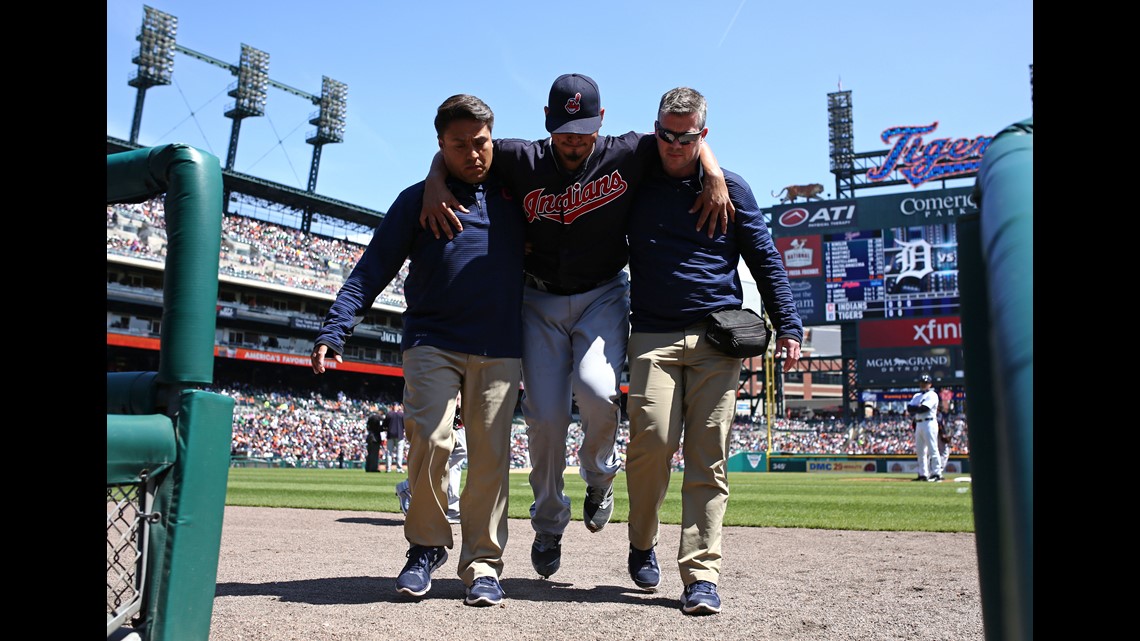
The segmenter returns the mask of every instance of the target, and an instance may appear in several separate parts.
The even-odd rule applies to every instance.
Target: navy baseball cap
[[[546,130],[551,133],[592,134],[600,130],[601,120],[600,92],[596,83],[592,78],[581,74],[564,74],[556,79],[550,89],[546,119]]]

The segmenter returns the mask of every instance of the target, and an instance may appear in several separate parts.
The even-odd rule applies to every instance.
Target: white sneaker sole
[[[700,604],[691,607],[683,605],[682,609],[685,614],[714,614],[720,612],[720,608],[711,606],[706,604]]]
[[[430,591],[431,587],[430,581],[425,588],[425,589],[419,592],[414,591],[409,588],[397,588],[397,592],[403,594],[414,597],[422,597]]]
[[[464,604],[471,606],[483,607],[499,605],[502,603],[502,599],[495,600],[488,597],[480,597],[472,598],[469,596],[464,599]]]

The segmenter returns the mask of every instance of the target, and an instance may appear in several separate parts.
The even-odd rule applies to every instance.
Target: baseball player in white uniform
[[[920,391],[913,396],[907,407],[915,432],[915,445],[918,464],[918,475],[915,481],[941,482],[943,461],[939,453],[937,429],[937,418],[939,398],[932,388],[932,377],[928,374],[921,374],[918,380]]]

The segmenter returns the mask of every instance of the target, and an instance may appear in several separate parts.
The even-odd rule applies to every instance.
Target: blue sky
[[[1033,62],[1033,3],[1029,0],[958,0],[950,3],[883,0],[872,3],[837,1],[778,2],[754,0],[581,0],[571,3],[530,1],[420,2],[253,0],[153,0],[145,4],[178,18],[177,44],[227,63],[238,64],[242,43],[270,54],[269,78],[307,94],[320,95],[322,75],[348,85],[345,142],[323,146],[316,193],[384,212],[403,189],[424,177],[437,146],[432,121],[437,106],[452,93],[474,93],[496,111],[495,137],[544,138],[543,109],[551,82],[561,73],[580,72],[598,80],[606,113],[601,134],[651,130],[658,100],[665,91],[682,84],[696,88],[709,99],[708,140],[721,165],[745,177],[763,208],[779,202],[772,194],[787,185],[819,182],[834,196],[834,178],[829,171],[827,94],[840,88],[852,91],[855,152],[886,150],[881,133],[894,126],[939,124],[929,138],[971,138],[994,135],[1009,124],[1033,116],[1029,67]],[[146,147],[180,141],[213,154],[225,164],[233,121],[222,115],[233,99],[225,93],[237,79],[227,70],[176,52],[172,85],[147,90],[138,142]],[[314,128],[307,120],[318,108],[303,97],[270,87],[265,117],[243,119],[234,170],[306,190],[314,148],[304,140]],[[128,140],[138,92],[128,85],[145,3],[135,0],[107,0],[107,134]]]

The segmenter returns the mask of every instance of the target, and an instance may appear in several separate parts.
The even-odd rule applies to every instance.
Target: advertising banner
[[[919,190],[841,200],[815,201],[777,205],[761,211],[771,215],[770,231],[774,238],[846,231],[885,229],[947,223],[954,226],[961,215],[977,213],[977,207],[970,199],[973,186],[942,189]]]
[[[941,316],[923,319],[869,320],[859,323],[858,336],[858,348],[863,349],[956,346],[961,346],[961,321],[959,316]]]
[[[913,387],[919,374],[926,373],[930,374],[938,385],[959,384],[964,383],[963,352],[961,346],[952,347],[860,349],[858,353],[857,364],[857,375],[861,386],[906,387]]]
[[[892,473],[909,473],[917,476],[918,472],[918,464],[917,460],[890,460],[887,466],[887,472]],[[943,474],[958,474],[963,472],[962,462],[952,459],[944,466]]]
[[[814,473],[871,473],[876,472],[876,463],[872,461],[820,460],[809,460],[807,463],[807,471]]]
[[[322,321],[314,318],[300,317],[294,316],[290,318],[290,327],[296,329],[319,331],[322,325]]]
[[[728,472],[763,472],[767,471],[765,461],[766,452],[740,452],[731,456],[728,461],[727,468]]]

